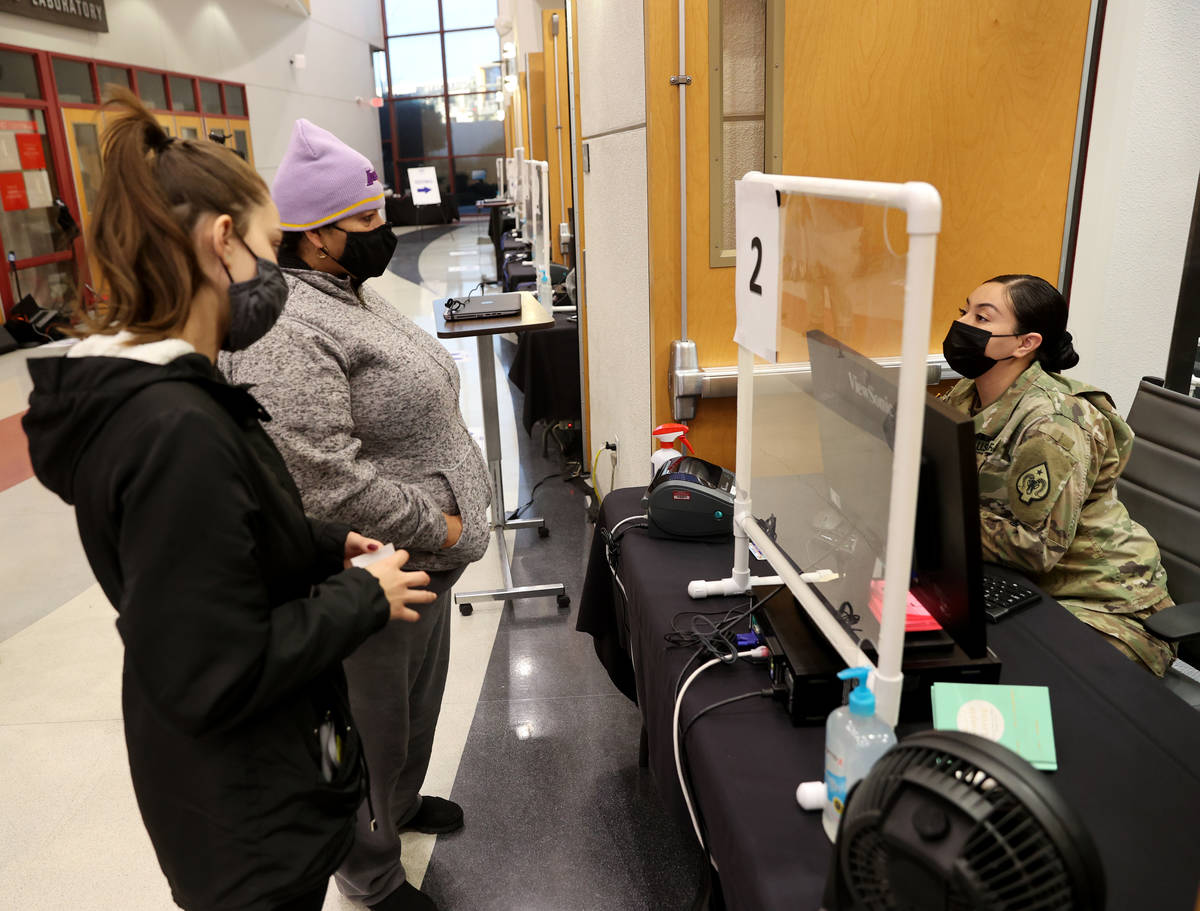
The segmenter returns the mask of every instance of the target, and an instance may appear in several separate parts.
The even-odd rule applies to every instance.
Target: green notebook
[[[1058,769],[1048,688],[1041,686],[1019,686],[978,684],[934,683],[931,690],[934,729],[964,731],[991,739],[1012,750],[1043,772]]]

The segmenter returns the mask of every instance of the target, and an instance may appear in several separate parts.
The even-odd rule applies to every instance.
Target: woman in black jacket
[[[24,422],[37,477],[74,507],[90,566],[118,614],[117,627],[124,643],[123,710],[131,774],[142,816],[177,904],[193,910],[302,911],[321,908],[329,876],[352,846],[354,815],[366,791],[361,745],[350,717],[341,660],[390,619],[417,620],[413,605],[432,602],[426,573],[403,573],[404,552],[362,568],[348,568],[350,559],[380,546],[345,527],[309,520],[283,462],[259,423],[270,418],[245,389],[227,385],[213,366],[219,349],[243,348],[268,331],[288,293],[274,258],[280,235],[278,215],[261,178],[234,153],[206,140],[172,140],[133,95],[120,93],[108,124],[101,186],[89,245],[108,297],[101,310],[81,314],[84,337],[64,358],[31,361],[34,390]]]

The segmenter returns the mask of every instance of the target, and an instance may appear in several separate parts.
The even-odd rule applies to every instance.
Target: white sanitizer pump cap
[[[850,694],[848,704],[851,712],[858,715],[871,716],[875,714],[875,697],[866,684],[870,672],[869,668],[858,667],[856,668],[848,668],[838,673],[838,678],[842,680],[852,679],[856,681]]]

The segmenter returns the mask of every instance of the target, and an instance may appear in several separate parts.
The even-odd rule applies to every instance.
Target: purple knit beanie
[[[302,231],[316,228],[361,212],[382,208],[384,203],[383,187],[374,168],[368,159],[327,131],[302,118],[296,121],[289,144],[278,170],[272,188],[272,195],[280,213],[281,227],[286,231]]]

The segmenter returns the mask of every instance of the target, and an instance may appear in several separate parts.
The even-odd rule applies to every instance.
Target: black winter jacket
[[[341,570],[347,528],[306,519],[298,492],[259,420],[270,419],[247,391],[227,385],[205,356],[191,353],[162,366],[109,356],[31,360],[34,389],[24,423],[36,475],[74,508],[90,566],[118,614],[117,627],[124,643],[123,706],[131,775],[142,816],[177,904],[196,911],[268,909],[321,885],[350,849],[354,815],[364,793],[360,742],[351,725],[341,660],[388,620],[388,603],[375,578],[362,569]],[[328,718],[345,738],[342,762],[329,783],[321,773],[318,728]]]

